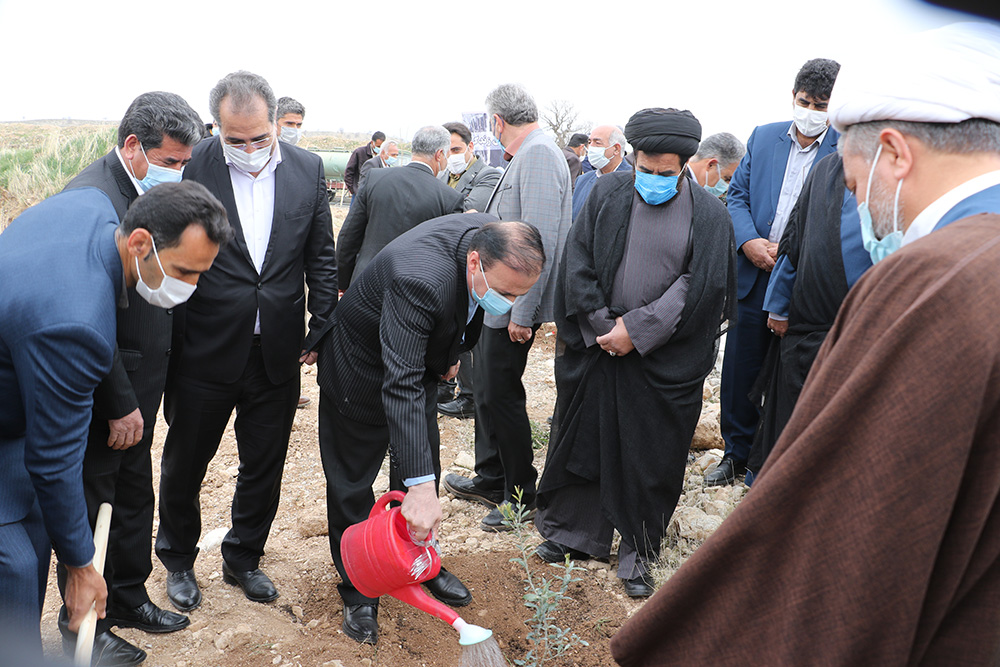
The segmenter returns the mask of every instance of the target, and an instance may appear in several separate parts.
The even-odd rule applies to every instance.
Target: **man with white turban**
[[[960,23],[893,44],[891,56],[870,58],[843,68],[830,100],[830,122],[844,133],[840,143],[848,186],[854,190],[875,265],[862,276],[848,295],[808,377],[796,409],[745,500],[699,550],[612,639],[612,651],[619,664],[799,665],[996,665],[1000,651],[1000,351],[1000,103],[1000,27]],[[727,627],[725,641],[716,641],[719,627]]]

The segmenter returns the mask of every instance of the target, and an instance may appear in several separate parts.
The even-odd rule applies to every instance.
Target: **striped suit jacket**
[[[486,315],[485,324],[492,328],[506,328],[511,320],[522,326],[553,321],[557,270],[572,221],[572,190],[567,162],[560,148],[540,129],[536,129],[526,137],[502,177],[485,211],[507,221],[522,221],[533,225],[541,232],[546,259],[541,275],[530,291],[516,300],[510,313],[499,317]]]
[[[318,384],[346,418],[374,425],[388,424],[393,459],[398,463],[402,479],[434,474],[425,409],[425,392],[457,362],[459,354],[475,346],[483,317],[479,308],[469,323],[470,295],[466,281],[466,255],[476,230],[496,217],[480,213],[446,215],[420,224],[388,244],[352,283],[330,319],[320,345]]]

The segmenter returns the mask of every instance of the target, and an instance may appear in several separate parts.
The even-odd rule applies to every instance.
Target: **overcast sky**
[[[460,119],[462,112],[484,110],[484,97],[497,83],[522,82],[543,108],[556,98],[572,101],[583,122],[624,124],[636,109],[653,106],[688,108],[702,121],[704,135],[727,130],[745,140],[755,125],[791,118],[791,89],[797,69],[810,57],[848,59],[854,49],[967,18],[912,0],[667,0],[571,1],[309,0],[281,2],[164,0],[142,3],[134,1],[0,0],[1,120],[68,118],[118,121],[135,95],[155,89],[179,93],[209,122],[208,92],[223,74],[244,68],[267,77],[277,96],[290,95],[306,105],[306,130],[382,131],[405,140],[420,126]]]

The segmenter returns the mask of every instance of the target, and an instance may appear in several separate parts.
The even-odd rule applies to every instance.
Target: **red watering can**
[[[441,619],[452,625],[460,633],[460,645],[476,644],[492,636],[492,631],[467,623],[452,609],[433,599],[423,591],[420,584],[438,575],[441,567],[440,558],[434,547],[415,545],[409,535],[408,527],[399,507],[387,508],[391,501],[402,502],[406,496],[403,492],[394,490],[385,494],[375,502],[368,519],[346,529],[341,540],[341,551],[344,567],[352,583],[359,592],[368,597],[391,596]]]

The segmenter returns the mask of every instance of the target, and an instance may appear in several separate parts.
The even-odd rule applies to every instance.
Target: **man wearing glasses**
[[[194,571],[201,528],[198,494],[209,463],[214,456],[233,410],[240,465],[232,507],[232,525],[222,544],[224,580],[240,587],[251,601],[268,602],[279,596],[274,584],[258,567],[277,507],[283,466],[300,388],[300,363],[315,364],[317,353],[303,354],[335,308],[337,291],[335,251],[323,164],[318,156],[276,139],[276,100],[268,83],[259,76],[242,70],[225,76],[210,93],[209,105],[220,134],[197,145],[183,177],[203,184],[224,203],[236,239],[221,249],[215,268],[201,278],[198,294],[175,320],[175,348],[163,407],[169,428],[163,452],[160,493],[160,521],[155,551],[167,570],[167,594],[178,610],[192,610],[202,602]],[[305,306],[311,314],[307,333],[303,324]],[[302,283],[308,284],[308,304]]]

